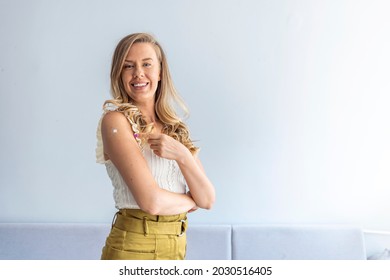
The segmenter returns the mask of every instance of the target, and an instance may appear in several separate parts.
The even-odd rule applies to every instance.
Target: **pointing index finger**
[[[138,137],[145,140],[152,140],[157,139],[159,138],[159,134],[151,133],[138,133],[137,136]]]

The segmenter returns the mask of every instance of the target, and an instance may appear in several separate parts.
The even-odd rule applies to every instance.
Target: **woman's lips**
[[[145,82],[146,83],[133,83],[131,84],[133,88],[138,89],[142,89],[148,86],[149,83]]]

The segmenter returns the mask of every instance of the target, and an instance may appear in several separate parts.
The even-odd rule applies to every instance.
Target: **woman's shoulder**
[[[104,116],[102,117],[101,128],[103,135],[109,128],[110,132],[113,129],[124,129],[129,130],[130,128],[130,124],[126,116],[121,112],[113,111],[108,111],[110,112],[106,112]]]
[[[102,125],[107,124],[120,123],[124,122],[127,123],[127,119],[125,115],[121,112],[115,111],[107,111],[102,118]]]

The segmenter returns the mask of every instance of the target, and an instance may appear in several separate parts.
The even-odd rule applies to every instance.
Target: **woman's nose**
[[[136,77],[140,78],[144,76],[144,71],[143,73],[142,67],[137,66],[136,68],[135,66],[134,76],[133,74],[134,78],[138,78]]]

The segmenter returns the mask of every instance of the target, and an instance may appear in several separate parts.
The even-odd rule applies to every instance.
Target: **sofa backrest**
[[[112,225],[102,224],[41,224],[37,223],[29,224],[10,224],[0,224],[0,259],[4,259],[17,260],[21,259],[28,260],[91,260],[100,258],[103,245]]]
[[[186,260],[230,260],[232,251],[231,242],[231,232],[232,230],[230,225],[194,225],[190,225],[187,232],[187,251]]]
[[[238,260],[253,259],[314,259],[321,260],[330,259],[334,260],[343,259],[366,259],[364,243],[362,231],[358,228],[339,226],[270,226],[248,225],[190,225],[187,234],[187,260],[225,260],[234,259]],[[16,260],[20,259],[29,260],[95,260],[100,259],[101,251],[111,226],[107,224],[0,224],[0,259]]]
[[[362,230],[356,227],[342,226],[271,226],[249,225],[234,225],[232,228],[232,258],[239,260],[307,260],[311,259],[318,260],[347,260],[366,259],[366,255]]]
[[[19,260],[19,259],[30,260],[91,260],[100,259],[102,248],[109,233],[111,225],[107,224],[38,224],[11,224],[0,224],[0,259]],[[187,254],[186,259],[191,260],[222,260],[231,259],[231,225],[204,226],[200,225],[190,225],[187,234]]]

